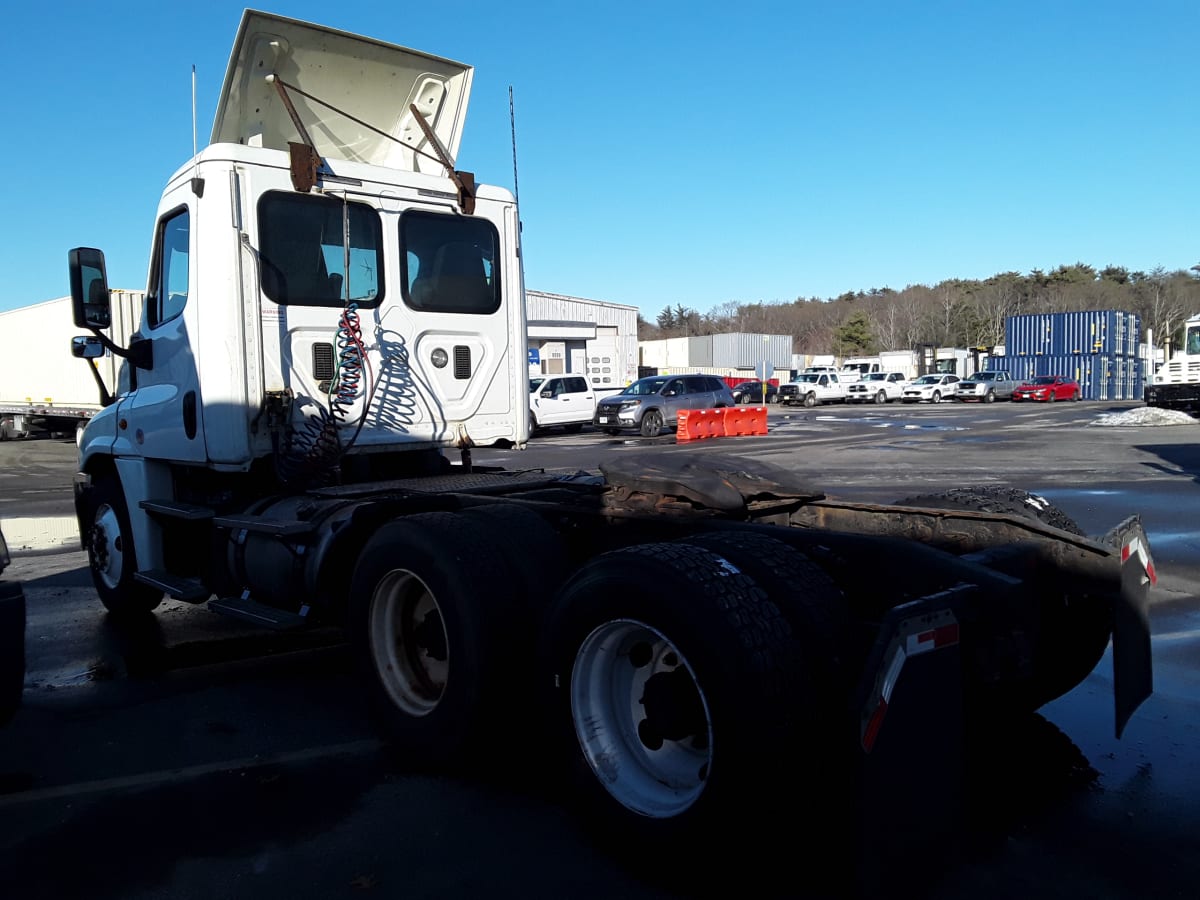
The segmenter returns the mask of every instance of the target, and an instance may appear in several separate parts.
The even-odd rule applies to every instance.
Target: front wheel
[[[996,400],[994,391],[990,390],[984,395],[984,403],[992,403]]]
[[[1054,391],[1050,391],[1047,396],[1047,402],[1052,403],[1056,401],[1056,395]]]
[[[649,410],[643,416],[640,428],[640,432],[643,437],[654,437],[660,434],[664,421],[661,412],[654,410]]]
[[[937,404],[941,402],[941,392],[935,391],[932,396],[931,401],[932,403]]]
[[[881,390],[874,396],[874,401],[877,405],[881,405],[887,403],[887,397],[885,392]]]
[[[89,526],[84,540],[93,582],[104,606],[115,615],[126,616],[149,612],[155,609],[163,599],[163,592],[136,581],[135,576],[138,569],[128,510],[120,482],[115,475],[96,475],[88,496],[87,519]]]
[[[805,395],[805,396],[803,405],[807,408],[811,408],[817,405],[816,393],[811,392]]]

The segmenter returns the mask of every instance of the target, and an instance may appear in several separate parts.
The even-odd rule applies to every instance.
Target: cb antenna
[[[194,174],[191,180],[191,187],[196,197],[203,197],[204,181],[198,176],[197,143],[196,71],[196,66],[192,63],[191,80],[191,101],[193,144],[193,160]]]
[[[514,175],[514,198],[516,202],[519,216],[520,207],[519,198],[519,189],[517,173],[517,157],[515,127],[515,116],[512,85],[510,84],[508,90],[509,95],[510,117],[510,129],[512,137],[512,148]]]

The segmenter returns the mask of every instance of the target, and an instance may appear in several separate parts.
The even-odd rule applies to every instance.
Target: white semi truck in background
[[[1200,313],[1190,317],[1185,323],[1183,346],[1170,359],[1158,368],[1144,389],[1144,401],[1147,406],[1183,411],[1195,415],[1200,414]]]
[[[109,395],[117,393],[124,360],[109,352],[99,361],[94,374],[77,363],[70,354],[70,337],[78,331],[74,323],[70,296],[0,313],[0,440],[39,434],[62,434],[75,437],[78,430],[103,407],[98,402],[100,384]],[[144,302],[144,292],[115,290],[111,293],[112,323],[107,333],[114,343],[125,347],[138,326]]]
[[[958,748],[964,719],[1035,708],[1079,684],[1113,641],[1117,732],[1151,690],[1146,602],[1154,566],[1137,516],[1092,539],[1046,502],[1013,488],[968,488],[885,505],[835,501],[787,471],[712,452],[615,453],[594,475],[480,469],[471,448],[526,444],[529,415],[520,225],[512,193],[478,184],[455,164],[473,71],[461,63],[294,20],[247,10],[237,35],[209,144],[172,176],[158,206],[142,327],[126,347],[102,337],[114,314],[100,250],[70,251],[71,300],[79,328],[72,352],[88,361],[115,352],[129,361],[129,383],[89,422],[81,439],[75,497],[81,535],[100,600],[116,616],[146,616],[167,595],[274,629],[343,624],[379,727],[410,757],[441,765],[474,754],[538,754],[574,773],[573,795],[612,821],[629,853],[695,855],[683,836],[729,835],[793,800],[826,826],[862,786],[889,813],[926,804],[929,783],[945,786],[944,747]],[[934,728],[905,721],[916,708],[943,710]]]

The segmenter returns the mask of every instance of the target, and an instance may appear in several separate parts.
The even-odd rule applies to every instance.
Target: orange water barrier
[[[677,412],[676,442],[685,442],[713,437],[759,435],[767,434],[767,407],[729,407],[718,409],[688,410]]]

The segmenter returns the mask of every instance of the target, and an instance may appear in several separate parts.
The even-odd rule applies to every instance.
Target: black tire
[[[99,474],[94,477],[92,487],[88,493],[85,517],[88,529],[84,542],[94,585],[103,605],[115,616],[134,616],[152,611],[161,603],[164,593],[134,580],[138,567],[128,511],[121,485],[115,474]]]
[[[1054,391],[1050,390],[1047,396],[1047,402],[1052,403],[1056,401],[1056,395]]]
[[[538,622],[549,601],[565,578],[568,567],[567,548],[560,534],[540,515],[529,508],[509,503],[495,503],[467,508],[463,514],[483,524],[491,542],[498,546],[514,575],[516,608],[528,614],[527,625],[532,628]]]
[[[816,394],[812,392],[808,392],[804,398],[803,405],[807,408],[814,408],[817,404]]]
[[[934,391],[931,398],[931,402],[935,404],[939,404],[942,400],[940,391]]]
[[[996,400],[995,394],[993,390],[988,390],[983,398],[985,403],[992,403]]]
[[[885,391],[881,390],[876,393],[874,400],[875,404],[880,405],[887,403],[887,396]]]
[[[841,591],[828,574],[801,552],[778,539],[762,534],[722,530],[684,538],[679,542],[707,549],[753,580],[779,609],[787,621],[797,642],[803,649],[803,664],[808,675],[823,697],[832,700],[841,694],[840,652],[850,627],[850,616]]]
[[[1106,650],[1112,631],[1111,611],[1103,598],[1064,594],[1045,596],[1039,606],[1039,619],[1033,654],[1032,685],[1023,704],[1033,710],[1074,688],[1096,667]],[[1020,489],[995,486],[983,488],[959,488],[936,494],[916,496],[900,501],[898,505],[948,509],[959,509],[1012,514],[1032,519],[1076,535],[1085,536],[1085,532],[1070,516],[1040,496]]]
[[[1081,392],[1075,391],[1072,397],[1072,401],[1077,402],[1081,400]]]
[[[661,411],[651,409],[646,411],[643,415],[640,425],[640,432],[643,437],[655,437],[659,435],[663,427],[664,421]]]
[[[698,847],[720,846],[762,822],[763,802],[780,803],[783,791],[807,765],[812,745],[795,739],[795,723],[803,719],[812,694],[797,666],[797,651],[785,618],[748,576],[731,572],[717,556],[699,547],[664,542],[612,551],[590,560],[567,582],[548,614],[543,646],[544,682],[549,688],[553,745],[566,755],[569,785],[582,808],[584,823],[596,828],[597,837],[614,841],[626,860],[671,868],[675,862],[694,867]],[[808,717],[809,734],[828,736],[833,729]]]
[[[383,524],[366,543],[357,562],[349,591],[348,634],[370,708],[384,736],[395,742],[396,750],[415,763],[435,766],[463,760],[472,747],[495,746],[481,737],[497,724],[513,692],[510,659],[533,654],[532,646],[521,647],[512,631],[514,620],[513,576],[487,527],[478,519],[459,513],[434,512],[411,515]]]
[[[533,437],[537,433],[539,426],[535,415],[531,412],[529,416],[528,431],[529,437]]]

